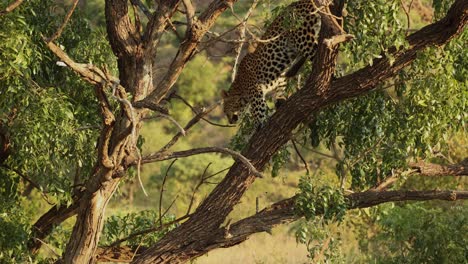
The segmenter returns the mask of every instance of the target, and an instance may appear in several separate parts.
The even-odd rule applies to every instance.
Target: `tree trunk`
[[[70,241],[67,245],[64,256],[64,263],[94,263],[94,256],[99,240],[100,235],[103,227],[105,210],[108,203],[119,182],[119,178],[114,180],[105,182],[102,187],[93,192],[92,190],[86,191],[80,204],[79,211],[73,230]],[[111,172],[107,172],[107,175],[111,175]]]

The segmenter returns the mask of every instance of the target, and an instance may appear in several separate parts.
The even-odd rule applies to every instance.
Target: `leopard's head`
[[[246,99],[242,96],[237,94],[233,94],[228,91],[222,91],[223,103],[223,110],[227,117],[230,124],[236,124],[239,119],[240,115],[242,112],[246,104]]]

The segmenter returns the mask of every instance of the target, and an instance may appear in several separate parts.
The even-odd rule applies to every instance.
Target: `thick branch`
[[[268,232],[274,227],[278,225],[292,222],[297,220],[302,217],[296,214],[294,208],[295,196],[276,203],[266,208],[254,215],[241,220],[228,226],[220,228],[212,234],[210,241],[205,244],[203,249],[195,254],[202,255],[212,249],[219,248],[227,248],[238,244],[244,241],[254,234],[261,232]],[[468,199],[468,191],[454,191],[450,190],[444,191],[384,191],[380,192],[370,191],[363,192],[346,195],[347,205],[348,210],[360,208],[366,208],[389,202],[404,201],[416,201],[439,200],[454,201],[459,200]],[[142,251],[131,250],[127,247],[118,247],[105,250],[107,249],[98,250],[98,255],[101,260],[112,259],[115,261],[126,261],[131,260],[134,255]],[[318,216],[324,212],[317,212]]]
[[[281,224],[291,222],[300,218],[294,212],[294,197],[276,203],[269,207],[252,216],[239,221],[230,226],[229,233],[232,237],[228,238],[224,235],[224,229],[218,231],[217,240],[214,241],[215,247],[229,247],[237,244],[245,240],[252,234],[269,230],[275,226]],[[468,191],[402,191],[387,191],[379,192],[369,191],[351,194],[346,196],[348,209],[365,208],[375,206],[383,203],[401,201],[414,201],[443,200],[452,201],[468,199]],[[321,215],[323,212],[319,212]]]
[[[187,29],[186,35],[177,53],[170,66],[168,71],[156,87],[145,100],[157,103],[163,98],[176,81],[186,64],[192,56],[200,41],[207,31],[214,23],[221,13],[237,0],[217,0],[212,2],[206,10],[200,15],[199,19],[193,19],[191,27]]]
[[[151,18],[148,24],[147,30],[144,35],[143,39],[144,41],[144,45],[151,48],[156,48],[159,42],[159,40],[165,30],[167,25],[170,21],[170,19],[175,11],[181,0],[167,0],[165,1],[160,1],[160,3],[157,10]]]
[[[395,60],[392,65],[388,57],[374,60],[373,64],[366,67],[352,74],[339,78],[332,82],[329,97],[333,97],[332,101],[339,101],[360,95],[374,88],[380,82],[390,77],[395,75],[398,71],[407,66],[416,59],[416,53],[430,46],[439,46],[445,44],[453,38],[461,33],[467,22],[468,18],[468,1],[461,0],[457,0],[452,6],[445,17],[439,21],[425,27],[410,35],[406,38],[410,46],[408,50],[397,50],[394,46],[388,50],[393,50],[391,55]]]
[[[28,247],[32,254],[36,254],[39,250],[42,245],[40,241],[47,237],[55,226],[58,225],[70,217],[75,215],[77,213],[79,206],[79,202],[75,201],[69,206],[63,205],[58,206],[54,206],[37,220],[34,224],[32,228],[32,237],[28,243]]]
[[[137,47],[139,43],[139,39],[137,30],[132,23],[128,13],[128,2],[125,0],[107,0],[105,8],[106,18],[107,31],[109,36],[110,41],[109,42],[113,50],[114,54],[120,58],[122,56],[130,56],[136,52]]]
[[[450,165],[442,165],[430,163],[425,162],[421,161],[416,163],[410,163],[410,168],[414,169],[418,173],[423,176],[468,176],[468,165],[463,163]]]

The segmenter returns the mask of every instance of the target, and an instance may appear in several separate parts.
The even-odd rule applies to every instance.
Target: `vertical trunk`
[[[105,209],[113,193],[118,185],[119,179],[104,182],[102,187],[93,192],[92,190],[88,190],[81,201],[78,215],[73,230],[70,241],[67,245],[65,252],[64,259],[64,263],[95,263],[94,257],[103,225]],[[110,171],[107,175],[111,175]]]

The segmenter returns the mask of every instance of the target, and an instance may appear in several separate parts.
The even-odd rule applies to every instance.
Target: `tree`
[[[344,1],[334,1],[330,6],[324,1],[315,1],[320,8],[323,21],[318,54],[303,72],[309,75],[301,89],[293,90],[291,95],[260,129],[251,131],[244,125],[240,133],[252,133],[247,142],[237,141],[240,152],[224,147],[208,146],[178,151],[172,150],[178,141],[219,104],[203,109],[193,109],[195,116],[183,127],[174,120],[165,103],[184,98],[172,91],[186,65],[210,44],[223,39],[209,32],[226,9],[238,5],[233,1],[212,1],[198,12],[189,0],[159,1],[148,9],[141,1],[107,0],[104,7],[108,43],[104,44],[82,20],[70,20],[78,1],[74,1],[57,30],[52,18],[36,11],[44,9],[39,1],[15,6],[20,15],[8,7],[0,19],[4,25],[2,51],[2,97],[6,98],[2,104],[1,156],[3,203],[12,207],[18,195],[21,178],[44,193],[54,194],[59,202],[37,220],[33,226],[29,249],[35,254],[55,226],[76,214],[76,219],[62,258],[64,263],[86,263],[108,258],[130,259],[136,254],[133,263],[173,263],[191,260],[213,249],[239,244],[255,233],[267,231],[276,225],[322,214],[330,218],[339,218],[347,210],[374,206],[385,202],[436,199],[452,201],[468,198],[467,190],[386,190],[409,168],[414,169],[409,174],[467,176],[466,164],[434,164],[416,159],[429,159],[428,153],[443,151],[446,136],[466,127],[466,55],[463,51],[468,5],[467,1],[435,1],[437,20],[413,32],[400,24],[397,17],[398,1],[382,1],[364,6],[358,3],[348,3],[349,18],[343,18]],[[160,232],[147,248],[130,249],[117,243],[109,248],[99,247],[106,207],[116,191],[134,170],[138,177],[143,164],[197,155],[204,153],[222,153],[233,157],[236,161],[223,179],[192,213],[192,200],[187,214],[176,219],[165,219],[160,209],[158,226],[131,235]],[[355,192],[345,196],[339,188],[317,188],[304,179],[297,195],[273,204],[251,216],[233,223],[226,220],[234,207],[272,159],[282,161],[278,156],[290,140],[308,142],[315,146],[321,143],[335,149],[341,145],[343,157],[336,168],[343,188],[347,185]],[[152,114],[171,120],[179,128],[170,141],[157,151],[143,155],[140,149],[139,135],[145,118]],[[161,63],[161,52],[170,32],[177,36],[177,51],[163,76],[157,76],[155,70]],[[7,34],[17,34],[23,45],[18,52],[16,47]],[[65,73],[51,64],[57,58],[71,70]],[[97,130],[76,130],[77,124],[97,127]],[[350,38],[343,29],[355,35],[355,42],[346,43]],[[62,84],[61,88],[43,89],[43,87]],[[238,26],[245,33],[245,19]],[[31,24],[37,25],[28,31],[23,31]],[[107,44],[117,59],[111,58]],[[21,139],[22,131],[30,134]],[[118,77],[112,71],[116,64]],[[56,183],[46,176],[53,175]],[[88,59],[91,63],[77,63]],[[47,117],[38,111],[50,113]],[[200,184],[207,178],[203,174]],[[347,109],[357,109],[355,114]]]

